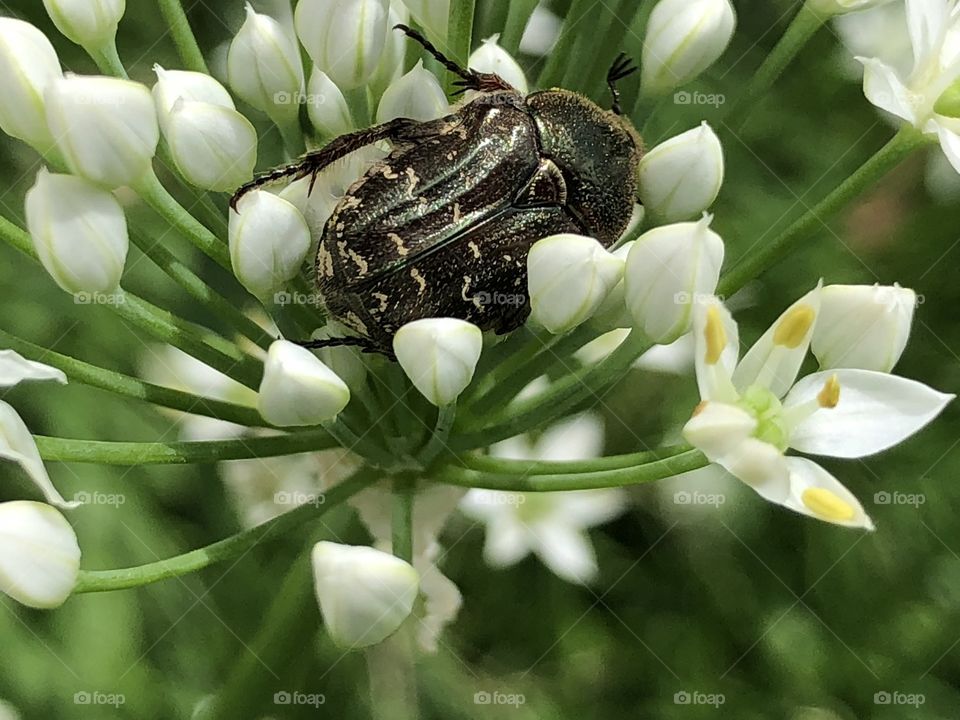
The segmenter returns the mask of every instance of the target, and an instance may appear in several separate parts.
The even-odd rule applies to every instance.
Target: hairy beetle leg
[[[607,77],[607,84],[613,99],[611,110],[618,115],[622,115],[622,110],[620,102],[620,92],[616,84],[619,81],[635,73],[638,69],[633,63],[632,59],[625,53],[621,52],[617,57],[608,72]]]

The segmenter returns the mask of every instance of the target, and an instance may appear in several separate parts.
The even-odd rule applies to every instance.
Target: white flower
[[[141,84],[116,78],[69,76],[49,83],[45,94],[47,122],[58,149],[72,172],[110,188],[134,184],[148,172],[159,140],[159,127],[153,99],[149,90]]]
[[[444,116],[450,111],[445,93],[434,75],[423,67],[423,62],[419,60],[414,68],[390,84],[384,92],[377,110],[377,123],[383,123],[396,118],[409,118],[422,121],[433,120]]]
[[[212,104],[235,111],[235,106],[230,94],[222,84],[208,74],[198,72],[174,70],[166,70],[156,63],[153,69],[157,76],[157,80],[152,89],[155,104],[161,129],[165,132],[169,117],[178,100]]]
[[[70,175],[51,174],[45,169],[40,169],[34,186],[27,192],[25,203],[27,226],[40,261],[51,276],[62,289],[70,293],[111,293],[118,290],[129,246],[126,219],[122,208],[113,195],[85,179]]]
[[[526,77],[521,67],[511,55],[498,44],[499,34],[498,34],[484,40],[481,46],[470,55],[468,62],[468,67],[479,72],[498,75],[524,95],[528,92],[528,85]]]
[[[250,121],[236,110],[209,103],[178,99],[169,113],[164,132],[173,159],[182,176],[193,185],[205,190],[217,192],[232,191],[252,179],[257,157],[257,133]]]
[[[538,57],[542,57],[548,54],[557,42],[562,29],[562,20],[541,3],[535,7],[525,28],[520,42],[519,49],[521,53]]]
[[[960,6],[952,0],[907,0],[907,24],[913,50],[913,69],[907,77],[901,77],[896,69],[877,58],[856,58],[864,64],[864,92],[868,100],[879,108],[895,115],[926,134],[936,136],[944,152],[955,169],[960,173],[960,119],[955,107],[945,108],[939,103],[950,100],[960,76]]]
[[[544,493],[517,493],[475,489],[468,492],[461,505],[465,514],[486,524],[485,561],[493,567],[510,567],[533,553],[557,576],[571,583],[588,584],[596,579],[598,570],[595,553],[586,531],[592,527],[603,524],[617,517],[626,507],[626,494],[619,489]],[[603,433],[599,420],[593,415],[579,415],[557,424],[547,430],[534,446],[522,437],[500,443],[490,449],[493,456],[520,459],[552,461],[596,457],[602,451]]]
[[[0,720],[22,720],[21,716],[12,705],[0,699]]]
[[[452,318],[429,318],[407,323],[398,330],[393,341],[393,349],[398,362],[417,390],[434,405],[443,406],[453,403],[470,383],[482,350],[483,340],[481,331],[471,323]]]
[[[720,140],[708,124],[704,121],[700,126],[672,138],[656,146],[642,158],[639,168],[639,194],[646,210],[665,223],[675,222],[697,216],[710,207],[716,199],[722,186],[724,175],[724,157]]]
[[[853,59],[858,56],[877,58],[896,70],[898,76],[908,76],[913,64],[913,55],[907,25],[905,3],[901,1],[882,4],[862,11],[839,15],[832,22],[850,58],[844,53],[844,62],[849,68],[849,75],[858,81],[862,81],[864,66]],[[842,67],[843,72],[847,73],[847,67]]]
[[[624,261],[604,248],[595,239],[573,234],[559,234],[540,240],[532,246],[528,256],[528,285],[532,318],[552,333],[559,334],[569,331],[591,317],[623,277]]]
[[[435,40],[447,40],[450,6],[451,0],[402,0],[418,23],[426,30],[428,37]]]
[[[835,14],[842,14],[865,10],[889,3],[892,0],[809,0],[810,7],[820,13]]]
[[[304,72],[299,48],[295,40],[280,23],[267,15],[256,13],[248,2],[246,6],[246,20],[230,45],[227,58],[227,82],[240,98],[255,108],[266,113],[277,125],[288,125],[296,122],[299,111],[299,104],[304,87]]]
[[[822,290],[819,286],[792,305],[739,361],[738,326],[716,297],[695,306],[696,373],[702,401],[683,431],[688,441],[767,500],[818,519],[850,527],[873,528],[860,502],[835,478],[811,460],[784,455],[787,450],[844,458],[860,458],[888,449],[914,434],[937,416],[953,396],[941,394],[920,383],[879,372],[855,369],[840,369],[815,373],[795,382],[821,313]]]
[[[832,285],[824,288],[821,297],[820,317],[815,327],[811,348],[823,370],[837,368],[856,368],[890,373],[901,356],[908,340],[917,299],[915,292],[898,286]]]
[[[41,609],[52,609],[60,606],[70,597],[78,576],[81,553],[74,530],[60,512],[45,504],[26,501],[0,503],[0,591],[26,606]]]
[[[316,593],[327,632],[336,644],[347,649],[355,649],[377,644],[396,631],[411,612],[419,591],[420,575],[410,564],[389,554],[370,547],[344,545],[331,542],[319,542],[313,548],[312,559]]]
[[[53,22],[61,33],[69,39],[89,50],[96,50],[114,41],[117,31],[117,26],[125,11],[125,0],[43,0],[44,5]]]
[[[262,416],[272,424],[285,427],[315,425],[334,419],[349,402],[350,392],[346,384],[309,350],[284,340],[278,340],[270,346],[258,397],[258,408]]]
[[[674,224],[655,228],[642,235],[633,245],[627,258],[624,274],[625,302],[638,328],[656,344],[670,344],[688,331],[691,325],[692,307],[698,297],[712,295],[717,286],[724,255],[724,243],[720,237],[709,228],[713,216],[705,215],[701,221]]]
[[[59,60],[51,43],[41,31],[27,22],[7,17],[0,17],[0,96],[3,100],[0,104],[0,128],[9,135],[24,141],[42,152],[50,148],[54,144],[46,122],[44,99],[47,86],[62,76]]]
[[[410,12],[401,0],[391,0],[388,17],[387,26],[386,42],[375,71],[366,83],[375,98],[380,97],[385,88],[404,73],[406,54],[411,42],[404,32],[393,29],[399,24],[410,25]]]
[[[343,91],[363,86],[376,70],[385,46],[389,8],[389,0],[299,0],[295,13],[295,22],[297,35],[318,69],[323,70]]]
[[[265,191],[253,191],[243,197],[235,211],[231,211],[229,222],[229,242],[233,271],[242,284],[253,294],[262,299],[267,299],[298,273],[309,249],[311,240],[309,229],[302,214],[294,205],[278,196]]]
[[[308,112],[312,125],[325,137],[336,137],[351,131],[354,126],[350,111],[342,93],[333,81],[322,71],[314,69],[308,87]]]
[[[654,8],[648,22],[642,54],[642,91],[647,95],[664,95],[696,78],[722,55],[732,38],[736,22],[735,12],[729,0],[660,0]]]

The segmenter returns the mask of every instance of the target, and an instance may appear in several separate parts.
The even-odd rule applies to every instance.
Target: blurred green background
[[[897,449],[866,461],[825,464],[862,499],[878,530],[868,536],[793,515],[730,483],[719,486],[727,500],[719,509],[677,506],[671,496],[692,481],[633,489],[631,511],[594,533],[602,577],[591,590],[563,583],[532,558],[507,571],[492,571],[482,563],[483,528],[457,516],[447,526],[442,570],[463,590],[464,606],[435,656],[421,657],[417,673],[423,718],[788,718],[792,720],[957,718],[960,706],[960,487],[960,409],[954,404],[934,425]],[[0,695],[26,718],[190,718],[204,698],[217,693],[228,702],[222,718],[371,717],[363,655],[340,656],[323,633],[303,553],[310,540],[331,533],[348,542],[370,541],[351,510],[340,510],[309,533],[265,542],[235,563],[130,592],[75,597],[57,612],[31,612],[0,597]],[[728,243],[728,266],[783,228],[849,174],[893,134],[864,99],[832,29],[823,29],[741,129],[722,127],[723,107],[668,105],[650,125],[649,138],[663,138],[708,119],[724,138],[728,171],[713,225]],[[790,302],[817,283],[901,283],[921,295],[912,337],[898,372],[949,393],[960,386],[959,202],[956,187],[925,182],[933,152],[912,158],[781,265],[750,286],[738,304],[744,339],[751,342]],[[72,465],[50,467],[65,496],[81,490],[124,494],[124,505],[86,507],[72,515],[88,569],[141,564],[189,550],[238,531],[242,522],[214,467],[120,469]],[[0,249],[1,327],[36,343],[135,375],[153,345],[102,307],[75,306],[36,266],[3,245]],[[33,385],[10,392],[7,398],[37,433],[104,440],[172,440],[178,428],[153,409],[72,383],[66,389]],[[671,437],[696,401],[692,379],[633,372],[604,402],[609,453],[635,449],[634,433],[650,445]],[[799,5],[785,0],[736,0],[740,25],[728,53],[694,88],[735,99]],[[152,63],[174,68],[179,64],[153,1],[129,0],[118,43],[133,78],[153,84]],[[33,151],[6,139],[0,142],[0,211],[18,221],[38,164]],[[242,22],[242,2],[186,2],[202,48],[211,56]],[[209,323],[164,276],[132,254],[127,287],[187,317]],[[640,40],[616,23],[634,3],[603,0],[579,30],[588,41],[603,27],[619,38],[596,52],[612,57],[622,46],[639,59]],[[49,33],[67,69],[92,73],[92,62],[53,29],[37,0],[5,0],[1,12],[30,20]],[[280,690],[325,694],[321,708],[277,708],[272,695]],[[481,1],[476,39],[492,34],[503,0]],[[8,464],[1,464],[0,497],[22,497],[28,486]],[[78,705],[77,692],[122,693],[126,702],[116,708]],[[523,694],[520,707],[474,704],[474,694],[482,691]],[[921,505],[876,504],[875,492],[896,490],[923,496]],[[875,703],[877,692],[923,695],[917,706]],[[278,139],[267,136],[260,157],[264,167],[279,161]],[[719,709],[694,693],[723,695]],[[292,614],[296,623],[276,623],[273,614]],[[567,85],[582,81],[572,67]],[[562,16],[564,1],[550,4]],[[211,283],[223,281],[207,267]]]

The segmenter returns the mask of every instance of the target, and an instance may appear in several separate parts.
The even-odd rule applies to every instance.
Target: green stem
[[[363,468],[349,478],[326,493],[322,504],[310,503],[299,507],[258,526],[198,549],[164,560],[130,568],[98,571],[81,571],[74,593],[103,592],[138,587],[197,571],[216,563],[243,556],[268,537],[280,537],[312,519],[316,519],[374,482],[380,475],[368,468]]]
[[[543,475],[582,474],[648,465],[658,461],[662,461],[691,452],[691,447],[684,445],[660,448],[649,451],[582,460],[566,461],[536,461],[501,458],[487,455],[469,454],[457,458],[463,467],[469,470],[496,475],[509,475],[518,476]]]
[[[523,33],[539,0],[510,0],[506,20],[504,24],[499,43],[510,55],[516,56],[518,52]]]
[[[385,451],[364,435],[359,435],[346,425],[342,416],[324,425],[325,430],[344,448],[360,455],[372,465],[379,468],[388,467],[393,464],[393,458]]]
[[[125,79],[128,79],[128,75],[124,66],[119,56],[114,38],[112,38],[100,48],[88,49],[88,53],[94,61],[100,71],[105,75],[110,75]]]
[[[144,401],[175,410],[217,419],[249,427],[264,427],[269,426],[253,408],[203,397],[145,382],[137,378],[99,367],[30,343],[0,329],[0,347],[12,349],[28,359],[50,365],[63,371],[70,380],[108,391],[121,396]]]
[[[394,480],[392,518],[392,551],[395,556],[409,563],[413,561],[413,511],[415,492],[413,482],[409,477],[401,476]]]
[[[786,31],[749,82],[745,90],[731,110],[727,123],[732,129],[740,124],[755,107],[759,99],[767,93],[786,68],[814,35],[824,24],[830,16],[816,12],[806,1],[791,22]]]
[[[160,11],[167,25],[185,69],[206,74],[210,74],[191,27],[181,4],[180,0],[157,0]]]
[[[239,332],[264,350],[268,349],[274,338],[265,330],[239,310],[235,304],[220,295],[160,243],[137,233],[130,233],[131,240],[147,257],[197,301],[201,302],[212,312],[228,322]]]
[[[563,74],[569,63],[578,35],[575,30],[581,21],[595,6],[594,0],[574,0],[567,14],[558,39],[550,54],[546,64],[541,72],[536,84],[541,90],[556,86],[562,80]]]
[[[211,463],[228,460],[274,457],[320,451],[338,446],[326,431],[311,431],[294,434],[215,441],[177,442],[108,442],[41,436],[35,436],[42,458],[48,461],[85,463],[118,466],[162,465],[175,465],[197,463]]]
[[[425,466],[430,465],[448,446],[452,429],[456,419],[457,411],[457,406],[455,402],[438,408],[437,418],[434,430],[428,442],[420,454],[421,463]]]
[[[785,257],[818,230],[834,215],[900,163],[915,150],[928,142],[920,133],[908,125],[902,129],[887,143],[814,208],[808,210],[773,241],[764,243],[762,247],[744,258],[724,275],[717,290],[718,295],[728,297]]]
[[[581,490],[631,486],[663,479],[708,466],[710,462],[698,450],[689,450],[681,454],[643,465],[586,473],[571,473],[519,476],[512,474],[490,474],[449,466],[430,477],[435,481],[464,487],[481,488],[513,492],[547,492]]]
[[[447,44],[446,52],[452,60],[462,66],[466,66],[472,47],[473,28],[476,0],[454,0],[450,3]],[[457,78],[447,72],[447,89],[448,95],[455,89],[453,83]]]
[[[151,170],[135,185],[134,189],[148,205],[156,211],[159,215],[188,239],[191,243],[232,274],[232,267],[227,245],[221,241],[175,200],[160,182],[155,173]]]

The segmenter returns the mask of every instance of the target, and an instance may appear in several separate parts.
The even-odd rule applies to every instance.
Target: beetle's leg
[[[393,27],[403,32],[409,37],[420,44],[442,65],[449,71],[462,79],[455,84],[460,88],[457,94],[470,90],[485,92],[508,90],[516,91],[513,87],[498,75],[489,73],[482,73],[462,67],[447,57],[419,32],[402,23]]]
[[[364,147],[382,140],[401,141],[417,137],[417,128],[423,123],[405,118],[399,118],[376,126],[337,137],[321,149],[306,154],[296,163],[275,169],[240,187],[233,196],[230,203],[232,209],[236,209],[237,204],[244,195],[253,190],[286,178],[295,180],[311,176],[311,191],[318,174],[325,168],[334,162]]]
[[[612,111],[618,115],[622,115],[622,110],[620,102],[620,92],[616,84],[619,81],[635,73],[638,69],[626,53],[620,53],[615,60],[607,75],[607,83],[612,96]]]

